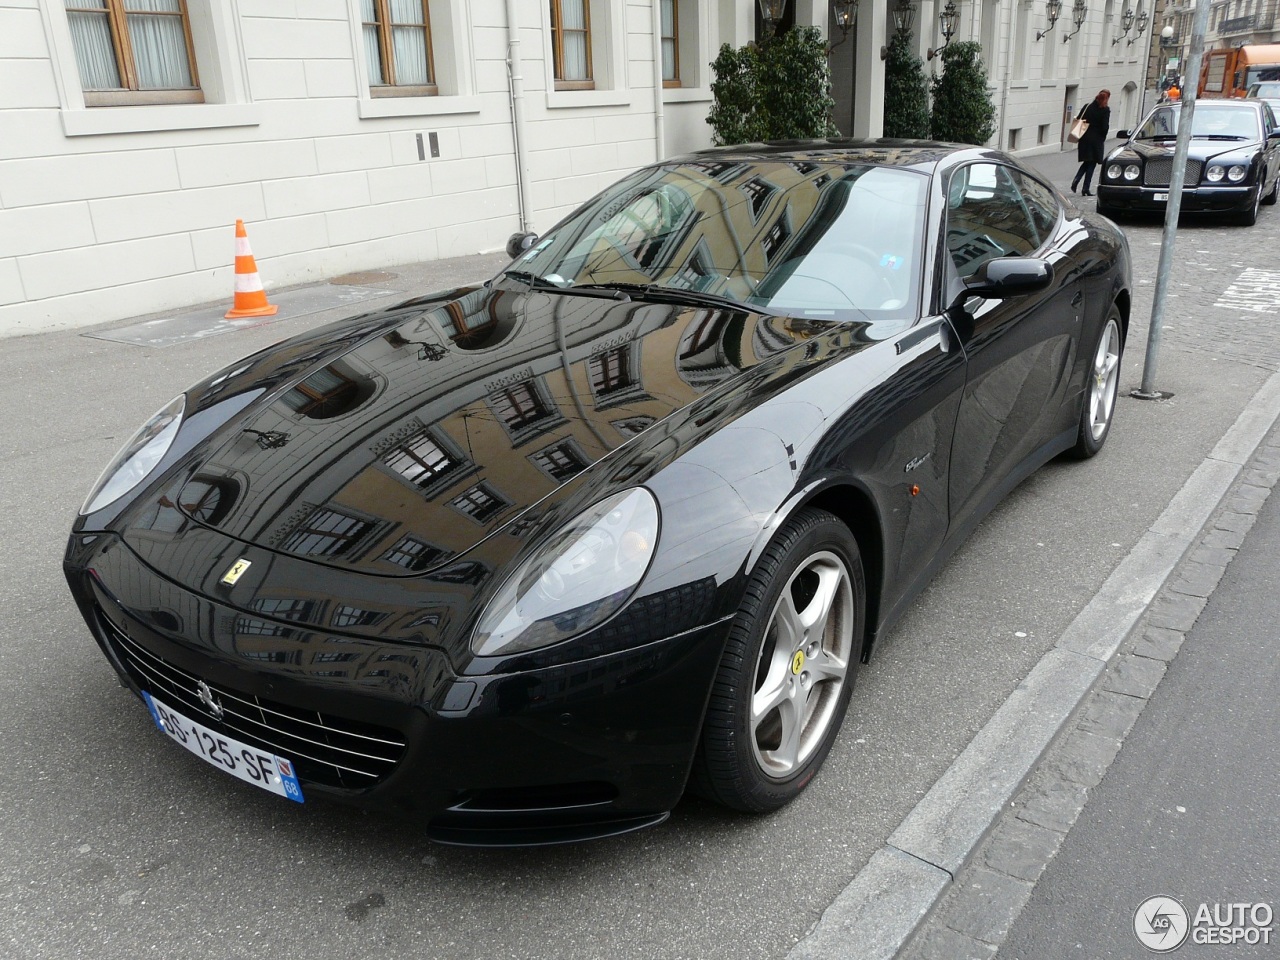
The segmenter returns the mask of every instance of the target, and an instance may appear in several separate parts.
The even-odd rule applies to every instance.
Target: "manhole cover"
[[[393,273],[374,271],[361,271],[335,277],[330,279],[329,283],[336,285],[372,285],[395,279],[398,275]]]

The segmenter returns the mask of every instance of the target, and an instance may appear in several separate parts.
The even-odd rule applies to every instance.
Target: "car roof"
[[[1019,165],[1013,158],[993,150],[969,145],[920,140],[836,138],[803,140],[786,140],[709,148],[669,159],[663,162],[758,161],[856,163],[914,168],[925,172],[969,158],[985,157]]]

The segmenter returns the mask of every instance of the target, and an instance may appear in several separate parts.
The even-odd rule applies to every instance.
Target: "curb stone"
[[[1088,788],[1100,782],[1141,710],[1207,602],[1206,583],[1219,581],[1280,475],[1280,440],[1269,436],[1280,414],[1280,373],[1264,383],[1239,417],[1064,633],[888,839],[788,955],[788,960],[835,958],[847,960],[940,960],[992,956],[1030,895],[1034,882],[1006,871],[1020,850],[1045,849],[1040,827],[1060,835],[1038,870],[1021,861],[1018,872],[1040,875],[1087,801]],[[1182,568],[1194,548],[1200,552],[1194,568]]]
[[[899,960],[947,960],[994,957],[1029,897],[1030,892],[1087,803],[1090,787],[1096,786],[1176,656],[1205,602],[1197,593],[1186,593],[1185,567],[1205,568],[1217,584],[1237,550],[1204,545],[1225,531],[1247,534],[1280,476],[1280,432],[1273,433],[1229,492],[1195,547],[1154,602],[1146,622],[1124,646],[1098,686],[1072,718],[1069,729],[1046,756],[996,824],[989,838],[975,850],[971,865],[960,873],[898,955]],[[1100,770],[1082,754],[1104,747],[1111,753]],[[993,874],[1029,887],[1001,887],[990,880]],[[1086,735],[1093,745],[1081,744]],[[1020,850],[1030,855],[1020,860]]]

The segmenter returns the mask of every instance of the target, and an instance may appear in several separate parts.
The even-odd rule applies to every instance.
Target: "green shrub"
[[[950,43],[941,53],[943,72],[933,80],[933,104],[931,120],[931,136],[937,140],[980,145],[986,143],[995,133],[995,109],[988,92],[986,72],[981,57],[981,46],[976,41]]]
[[[911,50],[910,35],[895,32],[888,46],[888,53],[885,65],[885,84],[883,136],[894,138],[928,138],[930,134],[930,117],[927,86],[923,62]]]
[[[835,104],[830,94],[830,77],[824,40],[817,27],[797,27],[759,47],[749,45],[736,50],[725,44],[712,66],[716,78],[711,85],[714,102],[706,120],[713,127],[713,139],[717,146],[768,140],[834,136],[838,133],[830,117]]]

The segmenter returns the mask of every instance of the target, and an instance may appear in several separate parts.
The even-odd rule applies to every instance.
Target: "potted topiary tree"
[[[933,105],[931,119],[931,135],[935,140],[982,145],[995,134],[995,109],[987,89],[986,71],[981,59],[981,46],[976,41],[950,43],[941,53],[943,72],[933,80]]]
[[[885,66],[884,114],[883,131],[885,137],[896,138],[921,139],[930,137],[930,119],[927,84],[921,59],[911,51],[911,34],[895,31],[888,48]]]
[[[706,119],[713,129],[713,141],[718,145],[781,139],[814,138],[836,135],[837,131],[830,117],[835,104],[829,92],[830,77],[825,44],[817,27],[795,27],[780,37],[769,40],[758,47],[750,45],[735,50],[725,43],[712,67],[716,77],[712,84],[714,103]]]

